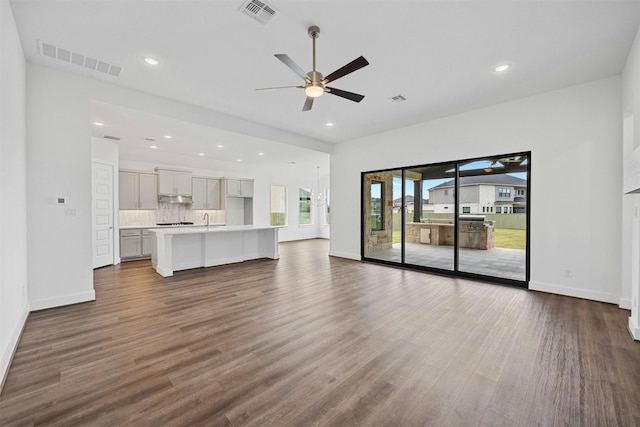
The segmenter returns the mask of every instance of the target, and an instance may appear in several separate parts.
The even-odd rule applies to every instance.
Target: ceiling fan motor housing
[[[311,81],[308,81],[305,87],[305,91],[308,96],[315,97],[321,96],[325,90],[325,86],[323,82],[323,76],[320,72],[314,71],[310,71],[312,72],[307,73],[308,79]]]

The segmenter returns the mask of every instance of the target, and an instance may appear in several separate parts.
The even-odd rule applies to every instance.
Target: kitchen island
[[[278,246],[278,230],[282,227],[243,225],[236,226],[220,226],[184,227],[164,229],[150,229],[153,235],[152,256],[152,265],[158,274],[164,277],[172,276],[174,271],[203,267],[208,267],[240,262],[261,258],[279,259]]]

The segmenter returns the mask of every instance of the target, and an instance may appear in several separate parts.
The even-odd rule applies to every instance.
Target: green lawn
[[[526,247],[526,230],[518,229],[500,229],[496,228],[494,231],[494,246],[501,248],[520,249],[524,250]]]
[[[512,229],[500,229],[496,228],[494,231],[494,247],[517,249],[525,250],[526,240],[526,230]],[[393,230],[393,244],[401,242],[401,230]]]

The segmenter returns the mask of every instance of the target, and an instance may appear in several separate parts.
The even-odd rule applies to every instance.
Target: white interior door
[[[92,162],[92,225],[93,247],[93,269],[114,263],[114,254],[113,243],[114,239],[113,202],[113,166],[95,162]]]

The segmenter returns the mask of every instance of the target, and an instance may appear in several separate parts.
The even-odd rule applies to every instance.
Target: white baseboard
[[[350,259],[358,261],[361,261],[361,256],[358,254],[343,252],[330,251],[329,254],[331,256]]]
[[[35,311],[57,307],[62,306],[91,301],[95,301],[95,291],[91,290],[90,292],[78,293],[80,294],[67,295],[59,297],[32,301],[31,304],[31,310]]]
[[[620,298],[618,305],[621,309],[631,310],[631,299],[624,298]]]
[[[21,335],[27,320],[30,309],[29,304],[26,304],[21,314],[20,318],[12,330],[7,347],[3,349],[0,361],[0,392],[2,391],[6,377],[8,373],[14,355],[19,343]]]
[[[629,331],[634,340],[639,341],[640,341],[640,326],[634,321],[633,317],[629,317],[629,321],[628,326]]]
[[[594,291],[568,287],[557,285],[531,281],[529,283],[529,289],[539,291],[562,295],[586,299],[615,304],[620,304],[620,298],[617,294]]]

